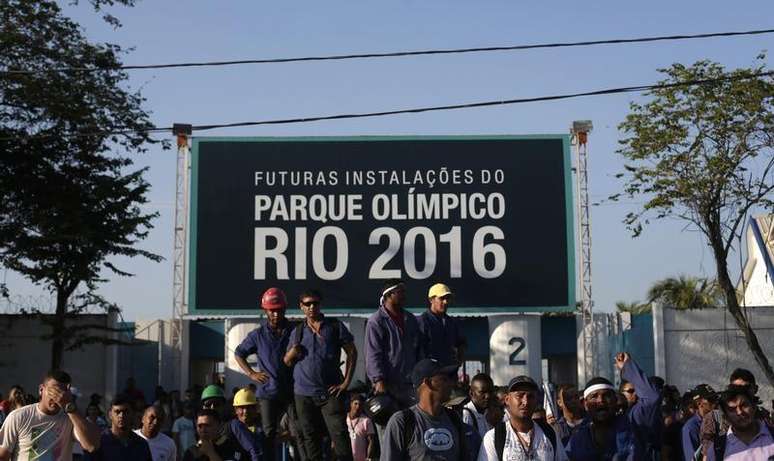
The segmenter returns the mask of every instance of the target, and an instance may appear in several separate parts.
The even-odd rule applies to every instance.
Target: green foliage
[[[651,310],[651,305],[648,303],[641,303],[638,301],[628,303],[623,301],[616,301],[616,307],[617,311],[623,313],[640,314],[649,313]]]
[[[757,67],[727,71],[721,65],[708,61],[700,61],[690,66],[675,64],[660,71],[668,77],[649,93],[650,101],[644,104],[631,103],[631,112],[618,127],[623,133],[618,152],[624,159],[625,166],[619,177],[624,180],[623,195],[646,199],[642,210],[629,214],[624,221],[635,237],[651,219],[676,218],[688,221],[701,231],[712,251],[717,271],[717,284],[725,300],[724,305],[743,334],[753,356],[770,383],[774,386],[774,372],[745,313],[740,308],[736,290],[728,272],[728,255],[735,241],[741,241],[742,228],[750,211],[774,210],[774,74],[765,70],[765,55],[760,55]],[[708,285],[683,292],[663,285],[657,296],[676,296],[671,301],[689,306],[707,305],[710,300],[698,295],[699,291],[714,292]],[[622,195],[617,193],[610,200],[616,200]]]
[[[68,311],[77,312],[78,306],[69,299],[80,285],[93,295],[104,269],[118,275],[131,275],[111,263],[118,257],[144,257],[158,262],[161,257],[136,246],[147,236],[157,213],[144,211],[149,184],[143,177],[145,170],[134,168],[129,154],[145,152],[154,141],[146,131],[153,126],[141,106],[144,100],[139,93],[127,90],[127,75],[120,71],[60,71],[61,67],[113,69],[120,66],[121,48],[115,45],[88,43],[76,23],[63,16],[55,2],[40,0],[8,0],[0,4],[0,263],[57,294],[57,309],[52,335],[61,350],[67,341],[76,337],[64,324]],[[125,0],[91,0],[95,8],[115,3],[132,4]],[[13,73],[12,70],[37,70],[33,73]],[[120,133],[108,135],[104,132],[118,129]]]
[[[625,134],[618,152],[625,160],[626,164],[620,176],[625,179],[624,194],[630,197],[643,196],[648,199],[642,210],[628,215],[624,223],[638,236],[651,218],[678,217],[689,221],[707,235],[715,224],[721,229],[725,257],[740,226],[751,207],[772,208],[774,145],[774,80],[772,76],[754,77],[766,71],[762,64],[755,68],[727,71],[717,63],[701,61],[689,67],[679,64],[659,70],[669,78],[659,83],[665,87],[650,91],[651,101],[645,104],[631,103],[631,112],[619,127]],[[712,83],[684,86],[675,84],[699,80],[719,80]]]
[[[691,277],[681,275],[677,278],[671,277],[658,281],[648,290],[648,298],[650,302],[659,301],[668,307],[680,310],[713,308],[724,305],[723,293],[716,281],[710,279]]]

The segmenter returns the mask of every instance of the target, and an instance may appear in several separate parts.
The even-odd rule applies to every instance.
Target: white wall
[[[723,309],[711,309],[687,311],[664,309],[663,318],[665,378],[667,383],[675,385],[683,392],[701,383],[707,383],[717,390],[723,389],[728,383],[728,377],[735,368],[746,368],[753,372],[760,387],[759,395],[767,408],[771,408],[771,402],[774,397],[774,388],[767,382],[763,373],[754,360],[742,334],[737,328],[733,318]],[[770,361],[774,360],[774,307],[756,307],[747,310],[752,325],[764,352]]]

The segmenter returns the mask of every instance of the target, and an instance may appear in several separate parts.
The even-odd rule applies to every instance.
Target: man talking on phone
[[[40,401],[15,410],[9,414],[0,430],[0,460],[25,461],[31,460],[48,461],[71,460],[73,442],[76,438],[86,452],[93,452],[99,447],[100,437],[99,428],[81,415],[77,410],[70,390],[71,378],[66,372],[55,370],[46,374],[39,388]]]
[[[296,326],[291,333],[284,361],[286,365],[293,368],[295,404],[308,457],[313,460],[323,459],[321,449],[321,442],[324,429],[317,422],[322,420],[327,428],[334,446],[336,460],[353,460],[348,430],[346,424],[345,396],[352,379],[357,358],[357,352],[352,335],[345,325],[333,318],[327,318],[321,313],[322,294],[316,290],[306,290],[299,297],[300,307],[306,319]],[[342,348],[346,353],[346,374],[342,375],[339,362]]]

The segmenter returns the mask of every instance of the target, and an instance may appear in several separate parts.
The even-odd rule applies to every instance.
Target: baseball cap
[[[528,376],[522,375],[514,378],[509,382],[508,387],[508,392],[513,392],[519,390],[529,390],[539,392],[540,388],[534,380]]]
[[[428,299],[435,297],[440,297],[453,294],[449,287],[446,285],[441,283],[437,283],[432,286],[429,290],[428,295]]]
[[[714,389],[710,386],[706,384],[700,384],[691,390],[692,400],[705,399],[711,401],[715,400],[717,398],[717,394]]]
[[[424,381],[424,380],[439,375],[455,375],[459,366],[455,364],[443,364],[437,360],[433,359],[424,359],[418,362],[417,362],[412,371],[412,382],[416,390]]]

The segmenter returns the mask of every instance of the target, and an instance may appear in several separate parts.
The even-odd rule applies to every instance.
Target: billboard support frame
[[[173,246],[173,302],[171,343],[173,367],[173,382],[177,381],[179,390],[188,388],[189,374],[189,358],[188,323],[184,318],[188,310],[187,297],[187,264],[189,211],[190,173],[190,158],[189,139],[192,132],[192,126],[184,124],[174,124],[173,133],[177,138],[175,207]]]

